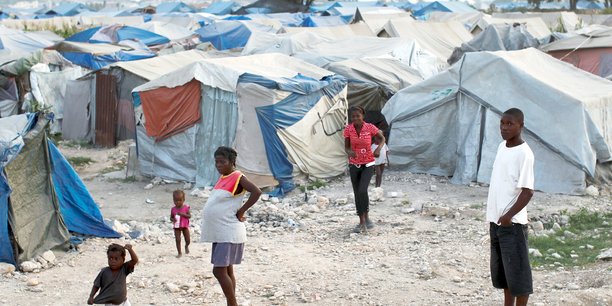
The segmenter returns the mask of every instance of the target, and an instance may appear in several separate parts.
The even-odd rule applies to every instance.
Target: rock
[[[52,251],[50,250],[48,250],[41,255],[48,263],[53,264],[55,262],[56,258],[56,257]]]
[[[586,244],[586,248],[589,249],[594,249],[594,246],[590,245],[591,244]]]
[[[23,272],[32,272],[35,270],[40,268],[38,264],[32,261],[26,261],[22,263],[21,263],[20,267]]]
[[[167,290],[172,293],[176,293],[180,291],[180,290],[179,286],[173,283],[166,283],[166,285],[165,285]]]
[[[384,200],[384,190],[380,187],[376,187],[371,190],[369,196],[370,201],[375,202],[379,202]]]
[[[207,198],[209,197],[209,193],[204,189],[195,188],[190,192],[190,196],[201,198]]]
[[[559,224],[562,226],[567,226],[569,223],[569,218],[570,220],[569,216],[565,215],[561,215],[559,219]]]
[[[450,208],[448,207],[443,207],[432,206],[424,208],[424,212],[426,215],[442,217],[448,216],[450,213]]]
[[[318,207],[319,206],[313,205],[308,205],[305,210],[310,213],[318,213],[320,211]]]
[[[579,290],[580,288],[580,286],[574,283],[570,283],[569,285],[568,283],[567,289],[570,290]]]
[[[596,259],[606,261],[612,260],[612,248],[608,248],[610,249],[605,250],[599,254],[596,258]]]
[[[416,210],[415,208],[411,207],[409,208],[405,208],[401,209],[401,213],[405,214],[409,214],[415,212]]]
[[[152,184],[147,184],[144,188],[145,190],[149,190],[153,188],[155,186]]]
[[[143,281],[139,281],[137,284],[137,287],[140,288],[145,288],[146,286],[144,282]]]
[[[263,194],[260,196],[260,200],[266,202],[270,200],[270,195],[268,194]]]
[[[346,198],[338,198],[337,200],[336,198],[335,204],[338,205],[346,205],[348,203],[348,199]]]
[[[456,276],[454,277],[453,278],[453,282],[458,283],[462,282],[462,279],[460,277]]]
[[[270,199],[270,203],[274,204],[278,204],[280,203],[280,199],[276,197],[271,197]]]
[[[563,258],[560,254],[555,252],[556,253],[552,253],[551,256],[557,259],[559,259]]]
[[[146,200],[145,198],[145,203],[148,204],[154,204],[155,202],[155,201],[148,198]]]
[[[111,225],[112,229],[121,234],[125,234],[129,229],[129,228],[117,220],[113,220],[112,222],[111,220]]]
[[[29,286],[34,287],[34,286],[38,286],[40,284],[39,280],[35,278],[30,278],[32,279],[28,279],[26,283],[28,287]]]
[[[317,201],[316,205],[320,208],[323,209],[327,207],[329,205],[330,201],[328,198],[319,196],[318,198],[317,196]]]
[[[388,198],[397,198],[402,197],[404,196],[402,192],[388,192],[387,195]]]
[[[542,222],[540,221],[536,221],[531,223],[532,227],[535,232],[539,232],[544,230],[544,226]]]
[[[541,257],[544,255],[537,249],[530,248],[529,251],[529,255],[536,257]]]
[[[5,274],[14,272],[16,269],[14,265],[7,263],[0,262],[0,274]]]
[[[554,231],[558,231],[561,230],[561,226],[557,223],[555,222],[552,227],[553,232]]]
[[[429,187],[429,191],[435,192],[436,190],[437,192],[437,186],[435,185],[430,185]]]
[[[565,285],[561,284],[558,283],[554,285],[554,288],[558,289],[562,289],[565,287],[563,286]]]
[[[576,239],[577,237],[578,236],[574,233],[570,231],[565,230],[567,231],[564,232],[564,236],[567,238],[572,239]]]
[[[185,182],[182,187],[182,190],[189,190],[193,187],[191,183],[189,182]]]
[[[599,196],[599,192],[598,188],[592,185],[590,185],[585,189],[585,193],[590,196],[595,197]]]
[[[127,232],[128,236],[132,239],[138,239],[143,238],[143,233],[141,231],[133,230],[135,231],[131,231]]]

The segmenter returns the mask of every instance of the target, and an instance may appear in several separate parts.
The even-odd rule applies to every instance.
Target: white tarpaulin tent
[[[290,181],[294,169],[318,177],[331,177],[343,172],[346,161],[340,132],[346,121],[346,80],[333,75],[333,73],[282,54],[264,54],[232,58],[206,59],[158,78],[134,89],[135,104],[142,104],[146,120],[143,126],[137,127],[140,167],[144,174],[195,182],[199,187],[211,184],[217,176],[212,156],[216,147],[222,145],[233,145],[239,153],[237,164],[246,173],[256,175],[259,186],[272,184],[272,177],[282,184]],[[163,128],[192,115],[192,111],[178,114],[189,102],[172,101],[167,97],[182,90],[188,96],[194,91],[200,92],[196,102],[202,118],[197,118],[180,133],[169,133],[170,137],[160,140],[153,138],[151,129],[163,121]],[[164,110],[151,106],[170,102],[177,111],[169,115],[163,114]],[[194,82],[199,82],[193,89],[184,90]],[[173,116],[179,119],[173,121],[167,116]]]
[[[528,32],[542,43],[548,42],[552,33],[544,21],[540,17],[520,18],[499,18],[495,17],[485,16],[483,19],[483,24],[485,25],[502,24],[512,25],[516,23],[524,24]]]
[[[470,41],[473,37],[466,29],[463,25],[458,22],[454,21],[442,23],[426,22],[417,22],[404,18],[399,19],[392,19],[386,24],[384,30],[378,36],[400,37],[414,40],[424,50],[437,57],[436,67],[438,71],[443,70],[449,66],[446,61],[450,56],[455,48],[466,42]]]
[[[612,127],[612,83],[606,80],[583,71],[534,49],[527,49],[519,51],[480,52],[468,53],[448,70],[432,78],[402,90],[389,100],[382,111],[391,126],[389,147],[392,153],[391,163],[406,167],[408,171],[453,177],[451,183],[466,184],[473,181],[488,183],[498,145],[502,141],[499,131],[499,122],[502,112],[513,107],[521,108],[525,114],[524,138],[535,153],[535,188],[547,192],[578,194],[583,192],[586,178],[595,176],[596,163],[611,161]]]
[[[169,22],[153,21],[148,22],[134,25],[134,27],[146,30],[162,36],[166,37],[172,41],[182,40],[189,39],[195,36],[196,34],[184,27],[179,26]]]
[[[354,24],[337,26],[329,27],[285,27],[283,28],[286,33],[292,34],[301,32],[305,32],[314,33],[327,38],[331,40],[336,39],[343,39],[348,37],[359,36],[376,36],[365,23],[359,22]]]

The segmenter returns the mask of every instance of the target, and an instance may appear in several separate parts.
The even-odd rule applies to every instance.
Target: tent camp
[[[138,119],[137,134],[138,158],[142,174],[194,182],[200,187],[212,184],[218,176],[214,166],[213,151],[220,145],[232,145],[239,151],[237,166],[250,176],[260,186],[280,185],[279,193],[291,190],[294,169],[316,177],[328,177],[338,175],[343,172],[345,164],[341,131],[346,121],[346,80],[328,71],[282,54],[265,54],[232,58],[207,59],[156,79],[139,87],[134,90],[134,101]],[[145,116],[138,116],[139,108]]]
[[[612,114],[612,83],[562,62],[535,49],[531,48],[518,51],[480,52],[466,53],[462,59],[448,70],[432,78],[400,91],[388,101],[382,111],[391,126],[389,145],[392,152],[391,163],[403,167],[412,172],[452,176],[451,183],[467,184],[473,181],[488,183],[498,145],[502,141],[499,131],[499,122],[502,112],[513,107],[521,108],[526,115],[523,137],[533,150],[535,157],[535,186],[537,190],[556,193],[580,194],[584,191],[586,177],[594,177],[597,163],[611,161],[612,127],[609,119]]]
[[[384,29],[378,36],[400,37],[414,40],[423,49],[437,57],[436,67],[438,71],[444,70],[448,67],[447,60],[453,52],[454,48],[459,47],[473,38],[463,25],[458,22],[435,23],[433,22],[415,22],[409,19],[403,18],[399,19],[392,19],[386,24]]]
[[[519,50],[533,47],[536,48],[539,46],[539,41],[532,36],[527,30],[525,25],[491,25],[485,28],[485,30],[477,35],[469,42],[462,44],[460,48],[455,48],[452,55],[448,58],[448,63],[452,65],[460,59],[466,52],[491,51],[504,51]]]
[[[218,20],[205,25],[196,31],[202,42],[209,42],[218,50],[223,50],[244,47],[248,41],[252,33],[257,32],[264,32],[277,33],[279,29],[273,26],[265,25],[257,22],[247,21],[223,20]]]
[[[87,43],[101,43],[116,44],[120,43],[125,45],[134,46],[130,41],[147,46],[157,45],[167,43],[170,41],[167,37],[162,36],[149,31],[138,28],[116,24],[91,28],[75,34],[67,38],[65,41]]]
[[[428,4],[422,8],[417,10],[413,11],[413,16],[421,20],[426,20],[432,12],[442,12],[465,13],[470,13],[477,12],[477,10],[471,7],[465,2],[455,1],[450,2],[448,1],[435,1]]]
[[[330,27],[284,27],[284,31],[289,34],[292,34],[302,32],[307,32],[312,33],[332,39],[343,39],[348,37],[359,36],[375,36],[374,34],[365,23],[360,22],[353,24]]]
[[[303,27],[330,27],[344,25],[348,23],[345,20],[338,16],[309,16],[304,19],[301,25]]]
[[[19,30],[10,29],[0,24],[0,65],[4,64],[28,55],[34,52],[53,45],[62,38],[53,33],[45,32],[26,32]]]
[[[156,54],[147,50],[135,50],[129,47],[124,46],[100,43],[86,43],[63,41],[49,48],[58,51],[68,60],[74,64],[93,70],[97,70],[115,62],[131,61],[155,57]]]
[[[405,11],[398,8],[392,7],[358,7],[352,22],[352,23],[363,22],[368,26],[373,33],[379,33],[390,19],[401,18],[412,18],[409,13]]]
[[[579,68],[599,76],[604,77],[612,75],[612,28],[601,26],[599,28],[568,38],[550,43],[539,48],[545,52],[554,57],[569,63]]]
[[[582,25],[576,13],[572,12],[567,12],[563,11],[561,12],[554,12],[532,13],[495,13],[491,16],[494,18],[511,19],[521,19],[538,17],[542,19],[545,23],[549,29],[555,32],[571,32],[577,29]]]
[[[238,9],[241,5],[233,1],[220,1],[218,2],[214,2],[204,9],[203,12],[204,12],[217,15],[225,15],[230,14],[234,11]]]
[[[121,236],[106,225],[98,207],[77,174],[55,146],[47,140],[44,129],[48,121],[40,115],[24,114],[0,119],[0,258],[0,262],[17,263],[30,259],[50,249],[66,249],[71,232],[102,237],[116,238]]]
[[[153,21],[143,23],[133,26],[159,35],[167,38],[172,41],[175,41],[189,39],[196,34],[184,27],[179,26],[169,22]]]

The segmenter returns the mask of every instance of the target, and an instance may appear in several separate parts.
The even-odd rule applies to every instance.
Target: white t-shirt
[[[388,148],[386,144],[385,143],[381,149],[380,148],[380,153],[379,157],[375,157],[375,165],[379,165],[386,164],[387,162],[387,156]],[[378,147],[378,145],[376,144],[372,144],[371,148],[373,153]]]
[[[534,189],[534,155],[530,148],[526,143],[510,148],[506,146],[506,141],[503,141],[499,146],[493,166],[490,183],[487,204],[487,221],[495,223],[516,203],[517,199],[523,188]],[[527,224],[528,222],[526,207],[512,217],[512,223]]]

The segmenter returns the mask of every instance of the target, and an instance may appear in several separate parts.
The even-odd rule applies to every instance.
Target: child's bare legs
[[[185,240],[185,253],[188,254],[189,254],[190,236],[189,228],[183,228],[181,229]],[[180,249],[180,242],[179,245],[176,246]],[[179,253],[180,255],[180,250]],[[179,239],[180,241],[180,238]]]
[[[379,165],[376,165],[375,168],[376,177],[375,180],[375,185],[376,187],[380,187],[382,183],[382,179],[385,165],[383,164]]]
[[[176,257],[180,257],[182,256],[181,245],[181,229],[179,228],[175,228],[174,231],[176,247],[178,252],[178,256]]]
[[[218,281],[226,298],[228,306],[238,306],[236,299],[235,292],[235,282],[233,279],[233,266],[232,269],[232,276],[230,276],[229,271],[230,267],[213,267],[213,274]]]
[[[526,306],[528,301],[529,295],[524,295],[515,297],[511,295],[509,288],[505,288],[504,291],[504,306],[515,306],[515,298],[516,300],[516,306]]]

